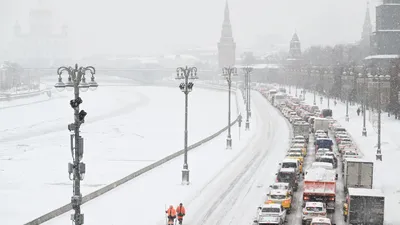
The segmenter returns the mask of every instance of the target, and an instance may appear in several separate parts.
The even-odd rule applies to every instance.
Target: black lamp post
[[[245,77],[247,90],[246,109],[246,120],[245,129],[248,130],[250,129],[250,123],[249,119],[250,115],[250,75],[253,70],[253,68],[248,66],[246,67],[243,68],[243,69]]]

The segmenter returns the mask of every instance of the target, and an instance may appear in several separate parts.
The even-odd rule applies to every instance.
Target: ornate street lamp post
[[[228,91],[228,128],[227,145],[227,149],[231,149],[232,147],[231,128],[230,123],[231,125],[231,90],[232,76],[237,76],[237,69],[234,67],[225,67],[222,69],[223,75],[227,81],[229,90]]]
[[[71,67],[61,67],[57,69],[58,81],[55,85],[55,87],[59,92],[65,89],[74,91],[75,98],[70,101],[70,105],[74,110],[74,123],[69,124],[68,127],[69,131],[74,133],[70,135],[71,141],[71,148],[73,163],[68,163],[68,171],[70,180],[73,180],[73,195],[71,199],[72,208],[76,213],[70,216],[75,225],[82,225],[84,222],[84,214],[81,214],[82,195],[81,192],[80,181],[84,179],[86,169],[85,164],[80,160],[83,158],[84,144],[84,140],[80,135],[80,127],[85,121],[85,116],[88,114],[83,110],[79,111],[79,105],[83,102],[79,95],[79,91],[85,92],[89,89],[96,90],[98,86],[95,80],[94,74],[96,73],[95,68],[91,66],[85,67],[79,67],[75,63],[75,68]],[[68,74],[68,79],[67,83],[63,83],[61,75],[65,70]],[[91,81],[87,84],[85,75],[86,71],[91,73]]]
[[[194,83],[188,81],[191,80],[198,79],[197,74],[197,68],[195,67],[189,67],[185,66],[187,67],[179,67],[176,69],[177,75],[176,79],[185,81],[179,85],[180,90],[185,94],[185,118],[184,139],[184,162],[182,172],[182,184],[185,185],[189,185],[189,176],[188,159],[187,161],[188,155],[188,96],[190,92],[191,92],[194,85]]]

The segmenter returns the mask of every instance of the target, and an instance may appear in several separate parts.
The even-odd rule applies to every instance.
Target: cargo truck
[[[321,118],[315,117],[313,123],[313,132],[317,131],[318,130],[322,130],[326,132],[327,133],[328,133],[330,120],[329,120],[325,118]]]
[[[347,204],[347,208],[348,214],[345,218],[346,224],[349,225],[361,224],[364,225],[384,225],[384,209],[385,197],[380,189],[351,188],[349,188],[345,203],[343,204]]]
[[[336,188],[336,170],[330,170],[323,168],[313,168],[306,171],[304,181],[303,200],[303,204],[310,201],[315,202],[322,202],[326,204],[327,211],[331,212],[335,212]]]
[[[293,124],[293,130],[294,136],[303,136],[306,140],[308,144],[309,139],[310,125],[310,124],[306,122],[302,122],[298,121]]]
[[[347,189],[350,188],[363,188],[372,189],[373,183],[373,162],[358,158],[347,158],[343,161],[344,167],[344,174],[343,172],[344,180],[344,189],[345,193],[347,193]]]

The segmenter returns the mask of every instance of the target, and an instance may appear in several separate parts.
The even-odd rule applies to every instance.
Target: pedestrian
[[[167,215],[168,219],[168,225],[173,225],[174,223],[174,221],[176,217],[176,212],[173,206],[171,204],[168,209],[168,210],[165,211]]]
[[[185,216],[186,212],[185,208],[181,202],[178,207],[177,205],[176,212],[178,217],[178,221],[180,225],[182,225],[183,217]]]
[[[357,110],[357,115],[360,116],[361,109],[359,107]]]
[[[338,105],[337,104],[336,98],[334,101],[334,106]]]

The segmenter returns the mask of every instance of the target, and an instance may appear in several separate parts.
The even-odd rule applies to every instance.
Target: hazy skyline
[[[193,47],[215,47],[219,39],[223,20],[225,0],[126,0],[100,1],[90,0],[80,1],[42,0],[43,4],[52,9],[54,17],[54,26],[59,27],[64,23],[68,25],[74,49],[79,51],[81,55],[89,55],[95,53],[105,53],[158,54],[176,49],[183,49]],[[355,42],[360,40],[367,0],[229,0],[230,14],[234,38],[239,49],[252,49],[260,37],[268,35],[278,35],[283,38],[280,42],[270,44],[287,44],[296,30],[301,40],[303,49],[312,45],[330,45]],[[19,21],[24,31],[28,31],[29,13],[31,8],[38,5],[37,0],[0,0],[1,16],[0,31],[5,35],[1,38],[3,47],[12,38],[14,21]],[[374,5],[379,1],[372,1],[370,7],[372,21],[375,21]]]

